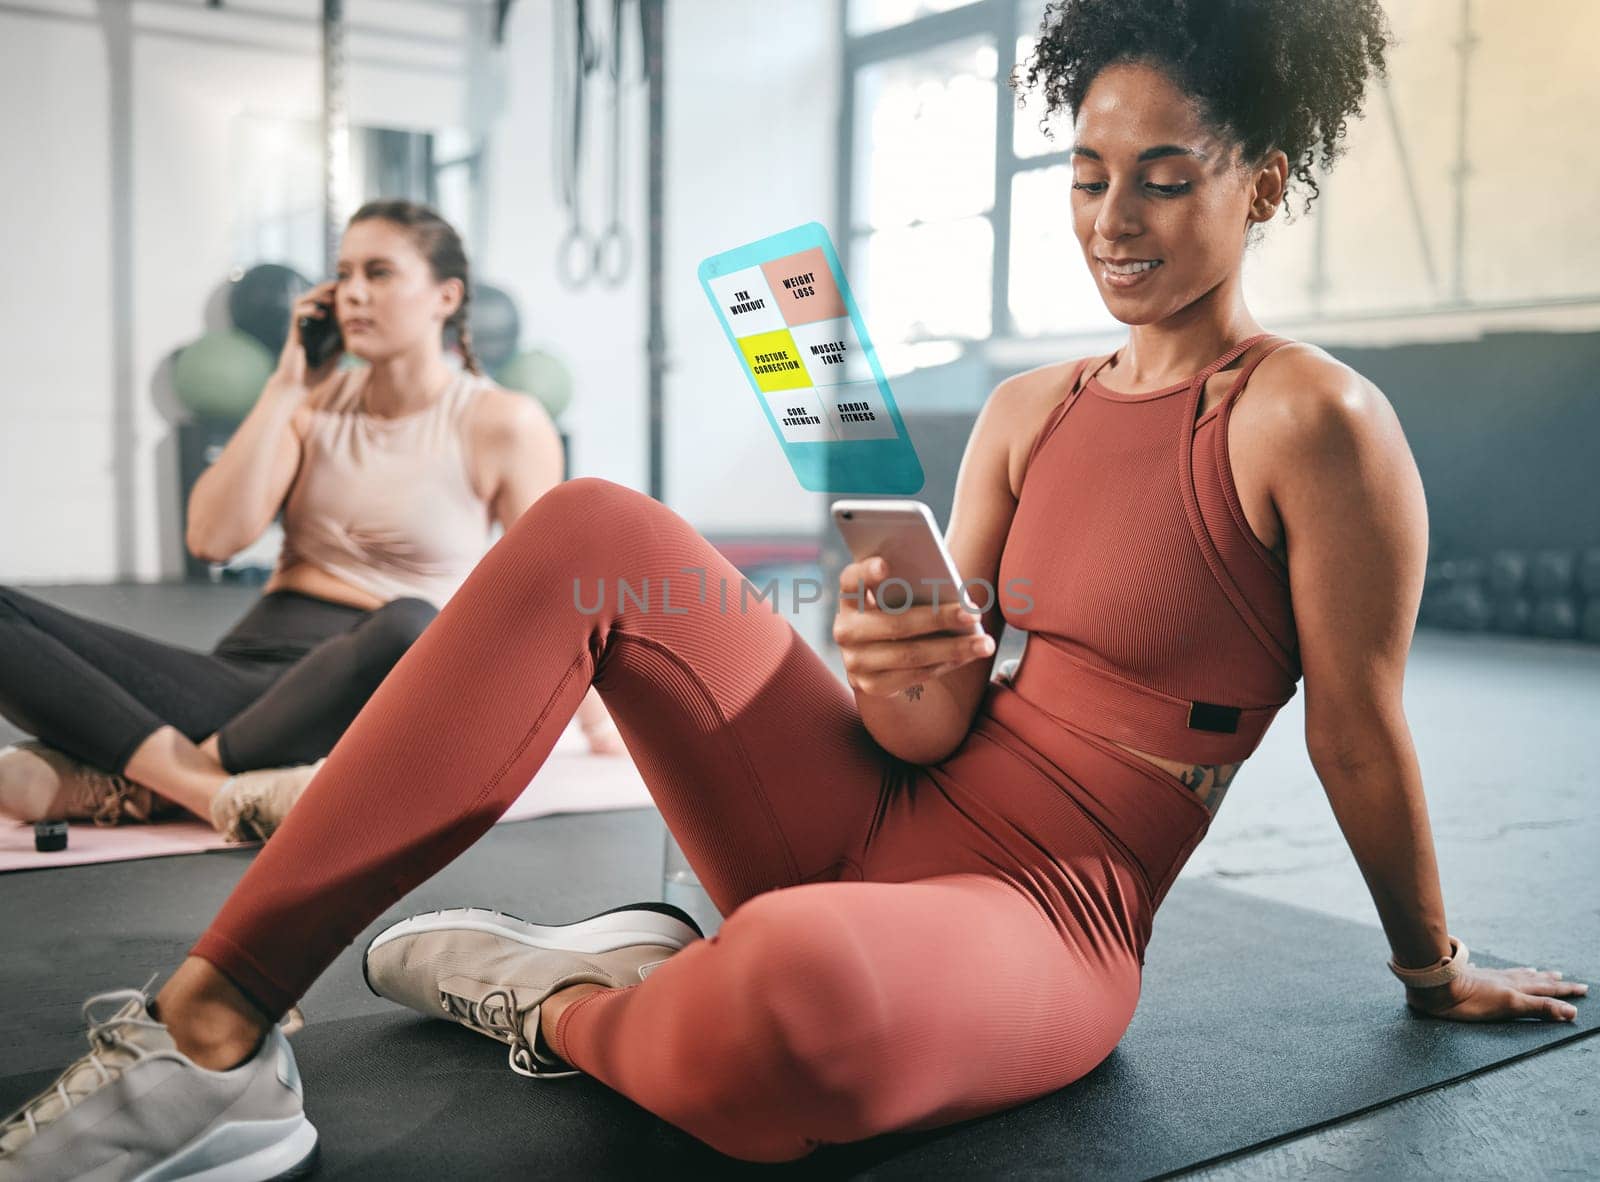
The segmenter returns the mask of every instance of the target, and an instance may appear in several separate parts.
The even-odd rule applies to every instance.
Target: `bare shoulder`
[[[1079,358],[1043,365],[1014,375],[1000,382],[991,393],[980,415],[979,426],[1005,450],[1008,479],[1013,498],[1018,498],[1029,453],[1051,412],[1066,396]]]
[[[1328,432],[1358,428],[1362,420],[1381,420],[1394,415],[1387,398],[1377,386],[1353,368],[1311,343],[1296,341],[1275,350],[1258,364],[1249,382],[1250,398],[1241,398],[1235,416],[1247,416],[1262,429],[1272,430],[1282,444],[1315,445]]]
[[[552,439],[559,441],[559,434],[550,416],[536,398],[511,391],[494,384],[487,384],[473,400],[468,410],[468,430],[477,444],[490,447],[513,448],[543,444]]]
[[[1260,362],[1236,411],[1232,431],[1237,454],[1260,463],[1264,484],[1280,508],[1289,502],[1293,485],[1315,485],[1334,478],[1347,479],[1367,461],[1404,459],[1410,454],[1397,414],[1381,389],[1359,372],[1310,343],[1298,342],[1279,348]]]

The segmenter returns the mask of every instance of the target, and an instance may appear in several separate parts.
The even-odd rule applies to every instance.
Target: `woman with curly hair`
[[[1242,301],[1239,271],[1248,235],[1272,218],[1319,148],[1329,162],[1388,41],[1373,0],[1067,0],[1050,8],[1027,80],[1074,117],[1072,222],[1104,301],[1130,333],[1115,353],[1046,366],[1002,382],[979,413],[959,474],[948,543],[962,575],[1000,589],[976,614],[957,602],[882,612],[872,590],[891,574],[877,558],[845,568],[834,631],[849,678],[844,688],[780,616],[712,609],[704,576],[738,577],[699,534],[659,502],[603,480],[572,480],[543,497],[478,569],[395,671],[154,1002],[141,989],[100,996],[91,1054],[5,1127],[0,1176],[70,1177],[98,1166],[140,1130],[125,1171],[231,1161],[250,1179],[309,1164],[316,1146],[280,1018],[368,923],[478,839],[527,781],[592,683],[614,715],[669,826],[727,921],[707,940],[674,908],[641,902],[567,925],[539,925],[476,907],[417,915],[382,930],[366,946],[365,975],[374,992],[508,1043],[512,1069],[536,1079],[589,1074],[728,1155],[775,1162],[888,1131],[930,1128],[1007,1108],[1073,1083],[1107,1057],[1132,1018],[1154,914],[1239,769],[1304,674],[1309,751],[1368,884],[1413,1009],[1455,1020],[1571,1019],[1582,986],[1545,971],[1481,969],[1447,928],[1417,764],[1400,703],[1403,671],[1422,583],[1426,527],[1420,483],[1398,422],[1379,390],[1314,347],[1264,334]],[[995,636],[1006,621],[1031,634],[1015,678],[989,676]],[[655,606],[595,599],[593,579],[658,582]]]

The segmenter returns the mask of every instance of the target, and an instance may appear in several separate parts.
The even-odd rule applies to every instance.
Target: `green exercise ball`
[[[541,350],[526,350],[513,356],[495,372],[496,381],[507,388],[529,394],[538,399],[552,418],[558,417],[571,403],[573,392],[573,377],[564,363],[554,356]]]
[[[177,397],[196,417],[239,422],[247,415],[275,367],[274,359],[267,349],[251,336],[236,328],[206,334],[180,351],[174,363],[173,382]]]

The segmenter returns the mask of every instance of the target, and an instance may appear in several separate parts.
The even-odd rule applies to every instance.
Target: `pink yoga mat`
[[[72,822],[67,850],[41,854],[34,849],[32,825],[0,821],[0,872],[38,869],[225,849],[254,848],[261,843],[228,843],[209,825],[195,819],[103,827],[87,822]],[[505,822],[558,813],[597,811],[651,806],[653,800],[629,755],[592,756],[576,724],[569,726],[532,782],[500,820]]]

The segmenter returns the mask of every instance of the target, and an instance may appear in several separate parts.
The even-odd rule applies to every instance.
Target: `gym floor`
[[[1450,925],[1470,946],[1551,969],[1590,963],[1600,943],[1600,906],[1594,888],[1594,851],[1600,848],[1600,808],[1588,739],[1600,714],[1600,646],[1421,630],[1415,638],[1405,700],[1425,780]],[[1600,1043],[1581,1039],[1189,1175],[1209,1179],[1256,1179],[1332,1175],[1393,1178],[1433,1177],[1441,1171],[1472,1178],[1600,1177]],[[1213,828],[1182,871],[1239,892],[1377,926],[1372,904],[1304,752],[1302,698],[1296,695],[1234,784]],[[62,606],[198,648],[205,648],[250,604],[256,589],[234,585],[30,587],[30,591]],[[830,620],[815,606],[792,622],[843,673],[826,638]],[[1000,659],[1020,654],[1021,636],[1007,633]],[[73,884],[71,869],[59,872],[64,890]],[[0,742],[17,734],[0,720]],[[104,897],[82,900],[85,907],[105,906]]]

